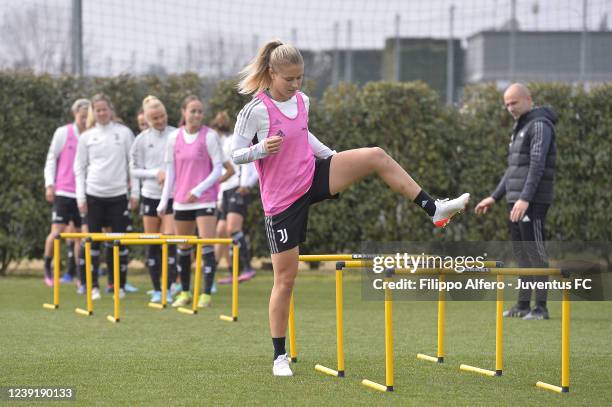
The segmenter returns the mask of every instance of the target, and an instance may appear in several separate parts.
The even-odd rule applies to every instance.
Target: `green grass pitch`
[[[332,273],[300,271],[295,292],[298,363],[292,365],[295,376],[291,378],[274,378],[271,373],[272,357],[267,318],[267,303],[272,282],[271,273],[261,272],[254,280],[240,285],[239,323],[220,322],[218,315],[230,313],[230,286],[221,286],[212,307],[192,316],[181,314],[174,309],[156,310],[146,307],[149,278],[144,272],[134,272],[129,281],[141,288],[139,293],[129,294],[122,304],[121,323],[111,325],[105,317],[112,313],[112,297],[109,293],[95,303],[94,316],[87,317],[75,315],[74,307],[85,307],[85,298],[76,294],[73,285],[62,285],[60,310],[50,311],[42,308],[42,303],[51,301],[51,289],[45,287],[39,277],[17,276],[0,278],[0,386],[70,386],[76,389],[76,405],[146,405],[150,406],[215,405],[412,405],[416,406],[567,405],[612,406],[612,302],[576,302],[571,305],[570,394],[556,394],[534,387],[537,380],[560,385],[560,302],[550,303],[551,321],[504,320],[504,376],[492,378],[459,371],[461,362],[493,370],[495,345],[495,302],[448,302],[446,321],[446,359],[443,365],[417,360],[415,355],[419,352],[436,355],[436,302],[396,302],[394,306],[395,374],[395,393],[379,393],[364,387],[359,383],[365,378],[384,384],[384,319],[382,302],[362,301],[360,279],[357,275],[345,277],[345,305],[344,309],[346,378],[333,378],[313,371],[317,362],[334,369],[336,364],[334,282]],[[19,405],[45,405],[40,402],[20,402]]]

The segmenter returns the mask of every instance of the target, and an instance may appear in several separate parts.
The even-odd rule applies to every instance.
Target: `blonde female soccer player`
[[[53,204],[52,225],[51,231],[45,242],[44,260],[45,282],[51,287],[53,283],[51,264],[53,249],[53,240],[56,235],[65,231],[68,226],[72,224],[76,233],[81,231],[81,220],[76,200],[76,189],[74,171],[74,161],[79,137],[86,129],[86,121],[90,102],[86,99],[78,99],[73,104],[71,108],[75,121],[59,128],[54,133],[48,152],[44,170],[47,201]],[[79,241],[77,238],[69,247],[68,255],[69,259],[68,272],[62,278],[62,282],[70,282],[76,274],[76,264],[75,260],[79,255]]]
[[[137,202],[139,192],[132,182],[130,186],[129,169],[129,154],[134,138],[132,131],[115,120],[114,109],[110,100],[105,94],[96,94],[91,101],[92,118],[95,124],[79,137],[74,166],[76,185],[76,198],[81,215],[86,216],[89,233],[102,232],[103,227],[110,225],[112,232],[119,233],[126,232],[129,221],[128,215],[129,210],[128,193],[131,194],[132,202]],[[91,251],[93,284],[92,299],[100,299],[98,275],[100,252],[100,242],[93,242]],[[120,297],[124,297],[128,262],[128,247],[120,247]],[[84,261],[84,250],[80,250],[80,261]],[[84,286],[85,281],[83,269],[81,269],[81,279]],[[109,279],[114,274],[109,271]]]
[[[157,207],[161,199],[166,170],[165,157],[167,143],[169,136],[176,128],[168,125],[168,116],[164,105],[156,96],[147,96],[142,103],[144,117],[148,125],[135,139],[130,152],[130,176],[141,181],[141,211],[145,233],[161,233],[169,235],[174,234],[174,222],[172,214],[172,199],[169,198],[165,211],[160,216],[157,212]],[[149,270],[153,287],[151,302],[156,303],[161,303],[162,297],[160,275],[161,277],[161,245],[149,245],[146,262]],[[176,269],[175,259],[176,255],[176,245],[168,245],[168,282],[175,281]],[[167,295],[167,301],[172,302],[169,289]]]
[[[270,41],[261,48],[253,61],[243,69],[238,87],[241,93],[256,96],[240,112],[235,128],[232,158],[235,163],[242,164],[254,161],[259,174],[261,198],[265,214],[265,227],[274,270],[274,281],[269,304],[269,320],[274,352],[273,375],[278,376],[293,376],[285,349],[285,339],[291,294],[298,269],[299,244],[305,241],[309,206],[320,201],[337,198],[339,193],[370,174],[376,174],[393,190],[412,200],[427,213],[436,227],[444,227],[450,219],[468,204],[469,193],[452,200],[433,200],[395,160],[379,147],[354,149],[337,153],[320,142],[308,129],[309,98],[300,91],[304,73],[304,64],[301,54],[294,46],[277,41]]]

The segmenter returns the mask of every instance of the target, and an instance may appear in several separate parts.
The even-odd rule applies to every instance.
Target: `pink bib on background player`
[[[65,143],[61,153],[58,159],[55,181],[55,191],[62,191],[71,193],[75,193],[76,189],[74,170],[74,162],[78,141],[74,131],[74,127],[73,124],[67,124],[67,135]]]
[[[308,141],[308,116],[301,93],[296,93],[298,112],[296,117],[292,119],[284,115],[264,91],[256,95],[266,106],[269,119],[269,131],[267,137],[279,135],[284,138],[280,150],[277,154],[272,154],[254,162],[259,175],[262,204],[266,216],[271,216],[282,212],[301,197],[310,189],[314,175],[315,159]]]
[[[208,130],[207,126],[202,126],[194,142],[190,144],[186,143],[184,136],[184,126],[179,129],[174,149],[175,176],[174,195],[174,201],[180,203],[188,203],[187,200],[190,191],[206,178],[212,171],[213,166],[211,158],[209,154],[206,141]],[[196,202],[201,203],[215,202],[219,188],[219,184],[217,181],[212,187],[202,193]]]

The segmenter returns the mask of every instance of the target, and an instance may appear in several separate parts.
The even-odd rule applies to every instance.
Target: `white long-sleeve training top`
[[[163,185],[159,184],[157,178],[158,172],[166,170],[165,159],[167,141],[169,136],[176,128],[168,125],[164,130],[160,131],[154,128],[147,129],[138,135],[132,145],[130,153],[130,173],[132,178],[136,178],[141,180],[141,195],[151,199],[161,199]]]
[[[240,164],[236,164],[231,161],[231,162],[235,172],[231,177],[221,184],[220,195],[225,191],[238,187],[244,187],[251,188],[257,184],[258,180],[258,175],[254,165],[254,163]],[[225,157],[231,157],[232,153],[233,135],[225,135],[220,137],[223,150]]]
[[[269,129],[269,118],[267,109],[264,103],[258,98],[254,98],[251,102],[246,105],[240,112],[234,130],[234,134],[232,146],[232,159],[235,164],[243,164],[255,161],[265,157],[267,153],[265,149],[264,142],[268,135]],[[317,139],[313,134],[309,132],[308,140],[315,157],[324,159],[336,153]],[[285,102],[272,101],[284,115],[290,118],[296,117],[298,113],[297,99],[295,95]],[[309,99],[306,95],[302,94],[306,110],[309,111]],[[256,136],[257,143],[251,144]]]
[[[78,203],[84,203],[87,195],[98,197],[114,197],[127,194],[130,180],[129,175],[129,168],[130,150],[135,137],[128,127],[118,123],[112,122],[105,125],[98,124],[83,133],[79,138],[74,167],[76,183],[76,193]],[[137,179],[132,179],[131,196],[137,198],[139,195]]]

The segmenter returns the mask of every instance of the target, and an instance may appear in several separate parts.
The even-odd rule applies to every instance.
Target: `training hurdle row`
[[[194,294],[191,309],[180,307],[178,311],[187,314],[193,315],[197,314],[197,304],[201,287],[201,277],[202,245],[209,244],[223,244],[232,245],[233,257],[232,272],[233,276],[232,289],[232,309],[231,316],[225,315],[219,315],[221,320],[235,323],[238,319],[238,267],[239,244],[231,239],[203,239],[193,236],[173,236],[153,234],[123,233],[63,233],[56,236],[54,240],[54,271],[53,304],[43,304],[44,309],[59,309],[59,298],[60,252],[62,239],[85,239],[86,309],[76,308],[75,312],[80,315],[93,316],[93,302],[91,297],[92,283],[91,258],[91,243],[96,242],[113,242],[114,308],[113,315],[106,318],[115,323],[120,321],[119,276],[119,245],[162,245],[162,304],[149,303],[150,308],[163,309],[167,308],[168,264],[168,244],[187,244],[196,246],[196,273],[194,283]]]
[[[342,301],[342,284],[343,269],[348,268],[363,268],[371,265],[368,255],[322,255],[300,256],[300,261],[333,261],[337,259],[336,268],[336,290],[337,366],[336,370],[317,364],[314,369],[331,376],[340,377],[345,377]],[[385,289],[385,369],[386,373],[385,386],[367,379],[362,381],[362,385],[381,391],[393,391],[393,366],[392,299],[391,290]],[[561,387],[542,382],[536,382],[537,387],[561,393],[569,392],[569,290],[564,290],[562,302],[562,370]],[[495,275],[498,282],[503,281],[503,276],[537,275],[562,276],[561,270],[548,268],[543,269],[501,268],[501,262],[485,262],[482,269],[469,270],[461,274],[470,275]],[[498,289],[496,303],[496,370],[492,371],[467,365],[461,365],[460,370],[484,374],[488,376],[501,376],[502,372],[503,338],[503,291]],[[439,293],[438,310],[438,349],[437,358],[422,354],[416,355],[419,359],[442,363],[444,359],[444,324],[445,304],[444,291]],[[414,273],[410,270],[397,269],[388,272],[386,282],[393,274],[420,275],[436,275],[443,281],[445,275],[458,275],[453,269],[433,269],[417,269]],[[362,260],[352,260],[357,258]]]
[[[362,267],[370,266],[374,257],[383,255],[371,254],[324,254],[322,255],[300,255],[298,260],[306,262],[336,262],[336,266],[335,279],[336,283],[335,287],[336,291],[335,295],[336,301],[336,323],[337,331],[336,335],[337,349],[337,369],[335,370],[320,364],[315,364],[315,370],[325,374],[337,377],[345,377],[344,353],[343,349],[344,345],[343,326],[343,271],[347,264],[353,267],[357,266]],[[297,360],[297,352],[295,344],[295,330],[293,297],[292,295],[289,319],[290,353],[292,362]],[[502,263],[497,261],[484,261],[482,267],[501,267]]]
[[[495,371],[466,364],[459,364],[460,371],[476,373],[489,377],[498,377],[503,375],[503,321],[504,291],[499,284],[496,292],[496,314],[495,343]],[[569,321],[570,315],[569,304],[569,290],[564,289],[562,296],[562,372],[561,387],[538,381],[536,387],[560,393],[569,392]],[[420,353],[416,354],[417,359],[438,363],[444,363],[445,323],[445,292],[441,289],[438,294],[437,341],[437,353],[435,357]],[[511,268],[499,269],[505,272],[496,273],[496,280],[498,284],[503,283],[505,275],[521,276],[526,275],[567,276],[559,269],[552,268],[534,269],[514,269],[514,272],[510,272]],[[439,281],[445,281],[444,274],[438,276]]]

